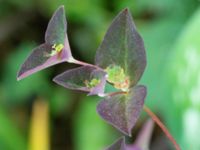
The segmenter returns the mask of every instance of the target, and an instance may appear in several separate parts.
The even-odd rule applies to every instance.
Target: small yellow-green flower
[[[125,75],[124,69],[122,67],[116,65],[112,65],[108,66],[105,70],[107,73],[107,81],[115,85],[113,86],[118,89],[120,89],[124,91],[127,91],[129,87],[130,81],[129,82],[129,77]]]
[[[86,80],[85,83],[85,84],[87,88],[92,88],[96,86],[100,83],[100,80],[95,78],[90,81]]]
[[[62,51],[62,50],[64,47],[64,45],[62,44],[55,44],[52,46],[52,50],[51,53],[46,55],[47,57],[51,57],[57,54]]]

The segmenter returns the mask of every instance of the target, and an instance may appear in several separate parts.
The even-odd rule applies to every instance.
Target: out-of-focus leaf
[[[143,126],[139,133],[139,134],[136,139],[134,143],[130,145],[127,145],[126,147],[127,149],[125,150],[149,150],[150,143],[153,130],[154,124],[153,120],[149,119],[150,120],[147,120],[145,124]]]
[[[10,121],[10,117],[6,111],[5,112],[3,108],[0,108],[0,124],[1,122],[0,129],[0,144],[1,142],[5,145],[2,146],[5,147],[6,150],[26,150],[27,148],[26,141],[22,134],[18,131],[20,130],[16,128],[16,124],[11,120]]]
[[[29,146],[29,150],[48,150],[50,149],[49,140],[49,128],[48,130],[49,124],[49,108],[47,102],[42,99],[38,99],[37,102],[36,100],[33,106],[33,109],[30,127],[30,137]]]
[[[105,72],[104,72],[93,67],[88,66],[85,66],[81,67],[69,70],[57,76],[53,79],[53,81],[60,85],[65,86],[63,87],[75,90],[79,90],[83,91],[90,92],[89,95],[103,94],[106,82],[105,76]]]
[[[143,127],[140,132],[135,142],[135,143],[130,145],[125,143],[125,137],[122,137],[119,139],[113,144],[106,149],[104,150],[149,150],[149,146],[152,133],[153,129],[153,125],[154,125],[152,120],[150,118],[143,126]]]
[[[74,98],[71,93],[71,91],[67,91],[67,90],[59,86],[60,87],[57,87],[53,89],[55,91],[52,94],[51,98],[50,96],[50,106],[51,114],[54,116],[60,115],[64,113],[67,115],[68,112],[70,112],[70,108],[73,100]]]
[[[97,111],[101,117],[125,134],[131,136],[131,131],[137,120],[140,114],[140,112],[143,106],[145,97],[146,97],[146,87],[140,85],[132,88],[129,93],[125,94],[118,94],[106,97],[104,100],[100,101],[100,102],[97,107]]]
[[[47,30],[45,36],[45,43],[40,45],[41,46],[36,47],[25,61],[21,67],[19,73],[18,71],[17,79],[19,80],[28,76],[36,72],[56,64],[67,61],[71,62],[73,60],[70,49],[67,36],[66,33],[66,24],[64,8],[63,6],[59,8],[58,8],[56,12],[55,12],[48,25]]]
[[[127,76],[129,76],[130,80],[130,86],[136,85],[136,84],[142,75],[146,65],[146,58],[144,46],[142,38],[140,36],[136,30],[136,28],[133,22],[130,12],[126,9],[125,9],[116,17],[108,30],[102,43],[98,49],[96,55],[95,59],[95,63],[99,66],[105,69],[110,65],[117,66],[121,67],[124,71]]]
[[[113,144],[104,150],[126,150],[125,142],[125,138],[123,137],[119,139],[115,142],[113,143],[115,144]]]
[[[6,61],[3,71],[2,78],[1,86],[2,88],[2,95],[5,95],[5,97],[0,97],[4,99],[2,102],[8,103],[9,105],[13,105],[17,103],[21,103],[29,99],[26,99],[36,93],[38,94],[42,94],[47,93],[48,96],[51,88],[51,86],[45,76],[46,76],[48,72],[41,72],[32,76],[31,78],[28,78],[19,82],[16,81],[16,73],[19,67],[21,62],[23,59],[28,53],[29,52],[25,49],[30,49],[34,47],[35,45],[28,43],[23,43],[10,55]]]
[[[102,150],[108,145],[115,139],[118,137],[118,133],[111,127],[102,120],[97,113],[95,109],[96,103],[98,102],[99,98],[95,97],[86,97],[82,99],[81,99],[80,103],[79,108],[75,114],[73,114],[75,119],[74,118],[73,125],[74,139],[73,139],[75,143],[74,144],[76,150]]]
[[[165,84],[165,88],[166,98],[172,100],[165,103],[173,107],[167,112],[168,114],[167,119],[171,130],[175,133],[175,137],[177,137],[178,142],[181,143],[181,146],[191,150],[195,150],[200,149],[199,137],[198,136],[200,133],[199,127],[200,121],[200,77],[200,70],[199,72],[200,64],[199,60],[200,56],[200,37],[199,39],[200,32],[199,28],[200,24],[200,8],[195,13],[193,17],[191,18],[178,39],[176,44],[173,50],[172,57],[169,64],[168,63],[168,68],[165,73],[165,80],[162,82]]]

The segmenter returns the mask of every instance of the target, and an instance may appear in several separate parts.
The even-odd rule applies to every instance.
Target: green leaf
[[[0,142],[4,143],[6,148],[6,150],[26,150],[27,148],[26,141],[23,135],[23,134],[20,133],[18,128],[16,128],[16,123],[11,120],[10,118],[11,118],[8,114],[4,109],[0,107],[0,123],[1,121],[0,130]]]
[[[177,139],[181,144],[181,146],[191,150],[195,150],[200,149],[199,137],[198,136],[200,133],[199,127],[200,121],[200,71],[200,37],[199,39],[200,33],[199,29],[200,25],[200,7],[194,14],[192,18],[188,22],[182,33],[178,39],[173,50],[173,54],[172,56],[166,72],[164,84],[166,87],[167,99],[172,99],[167,104],[173,107],[168,111],[167,120],[171,129],[171,130]]]

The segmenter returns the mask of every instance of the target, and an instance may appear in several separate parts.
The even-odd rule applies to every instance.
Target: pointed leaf
[[[104,100],[100,101],[100,102],[97,107],[97,111],[102,118],[125,134],[131,136],[131,131],[137,120],[139,116],[141,110],[143,106],[145,97],[146,95],[146,87],[140,85],[132,88],[128,94],[118,94],[111,96],[106,97]]]
[[[139,135],[138,135],[136,140],[133,144],[125,146],[127,147],[127,150],[135,150],[135,148],[138,148],[138,150],[149,150],[149,146],[151,141],[152,132],[153,132],[154,123],[152,119],[147,120],[146,122],[143,126],[139,133]]]
[[[64,7],[60,7],[54,14],[49,23],[47,29],[45,36],[45,39],[46,43],[42,44],[34,49],[27,59],[25,61],[21,67],[19,73],[18,71],[17,79],[19,80],[28,76],[34,73],[53,65],[63,62],[73,62],[74,59],[73,59],[69,45],[68,38],[66,34],[66,23],[65,16]]]
[[[110,146],[104,150],[126,150],[125,143],[125,137],[122,137],[119,139]]]
[[[106,81],[105,76],[105,72],[104,72],[93,67],[87,66],[82,66],[84,67],[80,67],[73,69],[69,70],[57,76],[53,79],[53,81],[62,86],[66,88],[72,89],[75,90],[79,90],[83,91],[90,92],[90,95],[101,94],[103,94]]]
[[[32,74],[48,67],[59,63],[67,61],[69,55],[68,54],[66,50],[64,49],[60,52],[59,53],[52,56],[49,56],[52,50],[52,46],[47,44],[41,44],[41,45],[35,48],[25,61],[21,67],[18,73],[17,78],[19,80],[28,76]]]
[[[45,35],[45,42],[51,45],[55,44],[56,43],[64,44],[65,40],[65,37],[67,28],[67,24],[65,14],[64,6],[62,6],[58,8],[53,15],[50,21],[49,22]]]
[[[146,64],[146,58],[144,44],[142,39],[136,30],[136,28],[132,19],[130,12],[126,9],[125,9],[116,17],[111,25],[108,30],[106,34],[102,43],[98,49],[96,54],[95,63],[99,66],[105,69],[111,65],[114,66],[118,66],[122,68],[127,76],[130,78],[130,86],[136,85],[136,84],[142,75],[144,71]]]
[[[153,129],[154,124],[152,120],[150,118],[143,126],[141,130],[138,135],[136,140],[135,143],[130,145],[125,143],[125,139],[126,138],[122,137],[116,141],[116,142],[106,149],[104,150],[149,150],[149,145]]]
[[[142,149],[141,149],[135,146],[129,147],[127,147],[127,144],[125,142],[125,137],[122,137],[119,139],[110,146],[104,150],[144,150]]]
[[[53,45],[51,46],[55,49],[54,53],[55,52],[59,53],[61,51],[65,51],[65,57],[67,61],[71,61],[72,57],[70,48],[68,40],[67,31],[67,25],[65,13],[64,6],[60,6],[55,12],[49,22],[48,25],[45,35],[45,43],[49,44],[47,45]],[[62,47],[59,47],[60,46]]]
[[[147,120],[145,124],[143,125],[142,129],[139,134],[137,138],[137,140],[136,140],[134,145],[138,145],[136,146],[140,147],[140,149],[145,150],[149,150],[149,146],[151,141],[151,138],[154,126],[154,123],[152,119],[148,119],[150,120]]]

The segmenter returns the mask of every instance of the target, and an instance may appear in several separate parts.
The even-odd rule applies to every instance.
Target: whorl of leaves
[[[146,64],[146,58],[144,44],[142,39],[137,31],[130,13],[128,9],[125,9],[114,19],[97,51],[95,58],[95,65],[89,65],[85,63],[82,63],[83,66],[75,69],[65,71],[65,72],[55,77],[53,81],[62,86],[69,89],[89,92],[89,95],[95,95],[104,96],[104,100],[100,101],[97,107],[97,111],[102,118],[125,134],[131,136],[131,131],[135,124],[143,107],[144,101],[147,91],[145,86],[137,85],[144,71]],[[28,76],[38,71],[53,65],[63,62],[68,62],[81,64],[80,61],[75,60],[72,56],[68,41],[67,32],[67,23],[66,23],[64,7],[58,8],[49,22],[45,36],[45,43],[35,48],[28,58],[25,61],[21,67],[17,77],[19,80]],[[106,85],[106,82],[114,86],[118,90],[122,92],[112,94],[103,92]],[[123,144],[120,149],[123,149]],[[124,140],[120,140],[119,143]]]

